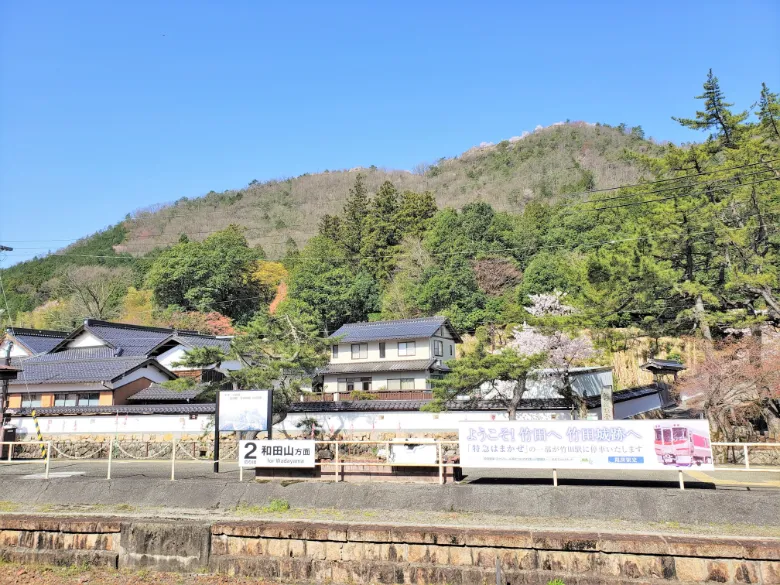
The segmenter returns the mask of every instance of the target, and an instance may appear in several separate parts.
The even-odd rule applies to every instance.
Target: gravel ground
[[[169,585],[268,585],[270,583],[252,578],[231,577],[218,575],[163,573],[144,571],[135,572],[73,567],[62,568],[58,567],[20,565],[16,564],[1,564],[0,569],[0,584],[5,585]]]

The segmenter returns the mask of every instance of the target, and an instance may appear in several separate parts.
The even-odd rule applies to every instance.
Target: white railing
[[[7,464],[20,463],[29,463],[29,460],[18,461],[14,462],[12,458],[14,445],[22,444],[23,445],[45,445],[45,456],[42,458],[45,464],[45,479],[49,479],[51,455],[52,450],[51,441],[30,441],[20,442],[0,441],[0,445],[8,445],[8,453],[7,460],[3,463]]]
[[[332,455],[332,459],[323,459],[315,462],[321,473],[326,469],[333,472],[333,482],[343,481],[348,466],[379,467],[438,468],[438,483],[445,484],[447,470],[451,469],[455,476],[454,468],[462,468],[459,457],[445,462],[446,445],[459,445],[457,440],[421,440],[417,442],[413,439],[406,441],[334,440],[316,440],[315,445],[326,448]],[[41,460],[45,465],[45,478],[49,479],[53,452],[64,459],[99,462],[107,460],[106,480],[112,479],[112,470],[118,463],[159,463],[170,462],[170,479],[175,481],[177,454],[181,462],[183,454],[187,461],[213,465],[213,458],[201,458],[188,453],[184,448],[184,444],[193,443],[203,446],[204,441],[180,441],[173,439],[169,442],[147,442],[158,447],[150,456],[147,445],[147,456],[134,455],[123,448],[118,440],[112,438],[107,443],[101,442],[94,451],[82,456],[68,454],[52,441],[0,441],[0,445],[8,445],[8,457],[2,460],[3,464],[28,464],[39,459],[13,459],[14,447],[40,445],[42,452]],[[780,466],[773,469],[750,467],[749,452],[750,448],[780,449],[780,443],[712,442],[712,447],[733,447],[742,449],[745,467],[729,467],[715,466],[715,472],[755,471],[780,472]],[[436,462],[422,462],[392,461],[390,445],[436,445]],[[377,447],[372,457],[366,457],[367,452],[349,454],[350,446],[373,445]],[[219,462],[238,463],[238,449],[234,446]],[[683,474],[685,470],[677,468],[680,489],[685,489]],[[558,486],[558,469],[551,469],[553,486]],[[239,465],[239,481],[243,481],[244,468]],[[379,447],[384,448],[384,460],[379,455]],[[106,457],[94,457],[107,451]],[[114,453],[123,455],[122,459],[117,459]]]
[[[712,447],[736,447],[741,448],[743,454],[744,468],[737,469],[731,468],[715,468],[721,471],[750,471],[749,448],[773,448],[780,449],[780,443],[767,443],[763,442],[755,443],[729,442],[711,442]],[[773,469],[759,468],[763,471],[775,471],[780,472],[780,469]]]

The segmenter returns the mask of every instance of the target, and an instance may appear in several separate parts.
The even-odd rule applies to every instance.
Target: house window
[[[410,342],[398,342],[398,356],[412,356],[416,355],[416,346],[414,341]]]
[[[338,358],[339,350],[339,346],[337,345],[332,345],[332,357],[333,359],[337,359]]]
[[[79,394],[78,402],[78,406],[95,406],[99,405],[99,393],[89,393],[87,394]]]
[[[55,394],[54,406],[76,406],[78,402],[79,394]]]
[[[82,393],[78,394],[72,393],[74,394],[55,394],[54,406],[95,406],[99,405],[99,393]]]
[[[381,358],[385,358],[386,356],[386,343],[384,342],[380,342],[379,345],[379,357]]]
[[[415,390],[415,380],[412,378],[405,378],[401,379],[387,379],[387,388],[389,391],[410,390]]]
[[[434,356],[436,356],[440,357],[444,355],[443,346],[443,342],[440,340],[434,340]]]
[[[21,406],[24,408],[34,408],[41,407],[41,394],[26,394],[22,396],[22,402]]]
[[[351,359],[366,359],[367,357],[368,346],[365,342],[360,344],[351,344]]]
[[[361,377],[359,378],[338,378],[338,392],[343,393],[347,393],[355,391],[360,391],[371,392],[372,377]]]

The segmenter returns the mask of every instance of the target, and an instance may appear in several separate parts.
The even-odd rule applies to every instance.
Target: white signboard
[[[238,460],[241,467],[313,468],[315,464],[315,441],[307,440],[239,440]]]
[[[270,390],[248,390],[246,391],[220,391],[218,397],[218,408],[219,432],[238,431],[267,431],[271,405],[270,400]]]
[[[554,421],[462,422],[459,427],[460,461],[463,467],[569,469],[600,469],[643,470],[674,469],[691,467],[704,470],[713,470],[709,425],[707,420],[642,420],[596,421],[576,420],[572,421]]]

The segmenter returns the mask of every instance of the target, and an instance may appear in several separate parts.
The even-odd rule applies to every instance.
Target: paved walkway
[[[638,471],[629,473],[616,471],[560,470],[558,474],[559,485],[573,486],[679,487],[677,471]],[[686,488],[710,489],[780,489],[780,470],[744,470],[734,468],[729,470],[708,471],[684,470],[683,475]],[[552,472],[547,470],[523,470],[465,469],[465,483],[477,485],[489,484],[552,485]],[[214,473],[212,461],[182,461],[176,460],[174,475],[177,480],[219,481],[238,482],[240,474],[236,462],[221,462],[219,475]],[[132,478],[171,479],[171,460],[113,460],[111,472],[112,479]],[[108,466],[106,460],[77,460],[55,459],[51,461],[50,475],[54,478],[72,480],[106,478]],[[3,461],[0,465],[0,478],[43,479],[44,465],[41,461],[8,463]],[[244,470],[244,481],[250,481],[254,478],[252,470]]]

